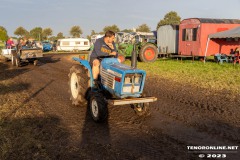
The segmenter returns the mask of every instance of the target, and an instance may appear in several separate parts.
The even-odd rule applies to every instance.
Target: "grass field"
[[[161,77],[162,78],[185,84],[189,84],[200,87],[205,88],[216,90],[227,90],[236,94],[240,94],[240,65],[238,64],[234,65],[230,63],[218,64],[214,62],[208,62],[204,63],[199,61],[180,61],[167,59],[163,60],[164,59],[160,59],[153,63],[143,63],[139,62],[137,67],[141,69],[146,70],[148,75]],[[130,65],[130,60],[125,63]]]

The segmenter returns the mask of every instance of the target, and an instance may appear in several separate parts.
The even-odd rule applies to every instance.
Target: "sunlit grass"
[[[210,88],[216,90],[227,90],[236,93],[240,93],[240,65],[238,64],[234,65],[230,63],[219,64],[214,62],[208,62],[204,63],[199,61],[193,61],[195,62],[184,60],[186,61],[181,61],[165,59],[166,60],[160,59],[153,63],[144,63],[140,62],[137,64],[139,68],[145,70],[149,76],[157,76],[169,80],[181,83],[186,83],[190,84],[204,88]],[[127,61],[126,64],[130,64],[130,61]]]

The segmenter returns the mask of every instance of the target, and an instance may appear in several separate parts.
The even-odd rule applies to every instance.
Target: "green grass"
[[[165,59],[167,60],[160,59],[153,63],[142,63],[140,62],[137,64],[140,69],[146,70],[148,76],[155,76],[159,77],[176,82],[185,84],[189,84],[204,88],[208,88],[216,90],[227,90],[234,93],[240,93],[240,65],[238,64],[234,65],[230,63],[218,64],[214,62],[208,62],[204,63],[199,61],[181,61]],[[126,64],[130,64],[130,61],[127,61]]]

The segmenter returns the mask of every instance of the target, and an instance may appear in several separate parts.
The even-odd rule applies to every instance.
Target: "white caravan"
[[[92,35],[91,38],[91,45],[95,45],[94,44],[98,38],[101,38],[105,35],[99,34],[94,34],[96,35]]]
[[[90,48],[90,43],[88,39],[82,38],[70,38],[66,39],[59,39],[57,42],[57,51],[76,51],[89,50]]]

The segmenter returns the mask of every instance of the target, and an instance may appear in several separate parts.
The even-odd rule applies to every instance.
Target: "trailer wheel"
[[[0,60],[4,62],[7,62],[8,60],[9,59],[0,54]]]
[[[12,55],[11,58],[11,62],[12,66],[16,66],[16,57]]]
[[[142,47],[139,53],[139,58],[141,62],[152,62],[156,61],[156,60],[158,56],[158,52],[156,46],[152,44],[149,43],[143,46]]]
[[[80,65],[74,65],[70,68],[69,79],[69,89],[70,95],[71,93],[70,99],[72,102],[72,104],[76,106],[85,105],[87,104],[87,99],[89,98],[90,84],[90,76],[87,69],[84,66]]]
[[[149,104],[150,103],[137,103],[139,104],[134,104],[130,106],[134,109],[134,110],[137,115],[140,116],[146,116],[150,115]]]
[[[90,104],[89,102],[90,112],[92,117],[95,122],[101,122],[105,121],[108,115],[108,112],[107,103],[102,94],[97,92],[93,94],[92,95],[90,99]]]
[[[34,66],[37,66],[38,62],[38,60],[34,60],[33,62]]]

